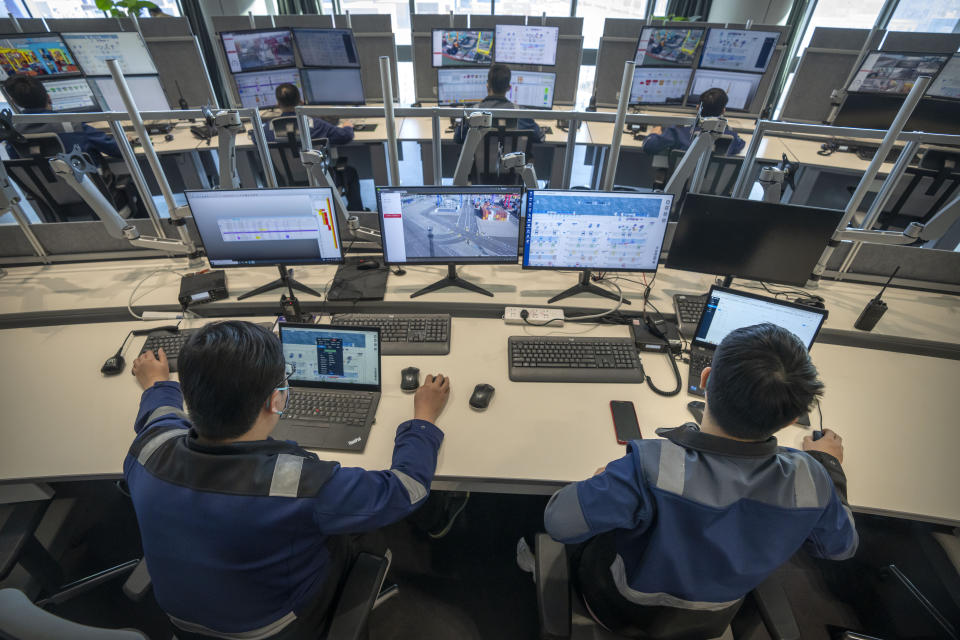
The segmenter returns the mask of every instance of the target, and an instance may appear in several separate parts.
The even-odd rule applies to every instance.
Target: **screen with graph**
[[[240,73],[234,75],[239,97],[244,108],[269,108],[277,105],[276,94],[277,87],[282,84],[292,84],[298,88],[303,96],[302,84],[299,70],[294,68],[268,71]]]

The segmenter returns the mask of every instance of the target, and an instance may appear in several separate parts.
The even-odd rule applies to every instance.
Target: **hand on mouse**
[[[132,372],[143,389],[147,389],[153,386],[155,382],[169,380],[169,366],[166,354],[162,348],[158,349],[159,359],[149,350],[140,355],[133,363]]]
[[[425,376],[425,380],[417,390],[414,399],[414,419],[424,420],[434,424],[445,406],[449,396],[449,379],[441,374]]]
[[[820,451],[832,455],[842,464],[843,460],[843,451],[842,438],[835,432],[829,429],[823,429],[823,435],[820,439],[815,440],[809,435],[804,437],[802,445],[803,450],[808,451]]]

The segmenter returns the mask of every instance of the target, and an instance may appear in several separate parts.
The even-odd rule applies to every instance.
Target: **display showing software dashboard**
[[[61,36],[69,46],[87,76],[109,76],[110,72],[106,62],[110,59],[118,59],[123,75],[138,75],[157,74],[158,71],[144,42],[138,32],[112,32],[108,33],[66,33]]]
[[[762,323],[771,323],[788,330],[799,338],[809,349],[826,317],[826,312],[822,310],[800,308],[769,300],[715,289],[711,293],[704,310],[695,339],[698,342],[716,346],[731,332],[737,329]]]
[[[243,108],[263,108],[276,106],[276,88],[281,84],[293,84],[302,92],[301,78],[299,69],[288,69],[241,73],[233,75]]]
[[[343,261],[331,189],[325,188],[282,189],[186,191],[187,200],[211,266],[215,268],[256,265],[337,263]]]
[[[545,26],[496,25],[495,46],[495,54],[496,62],[504,63],[542,65],[552,66],[556,64],[557,49],[559,38],[559,27]]]
[[[695,71],[687,100],[687,105],[695,105],[699,103],[701,94],[712,88],[719,88],[724,90],[728,97],[727,110],[747,110],[753,101],[762,78],[762,74],[701,69]]]
[[[630,104],[682,104],[691,75],[689,69],[651,68],[639,68],[635,68],[630,97]]]
[[[348,384],[355,385],[380,385],[380,363],[378,332],[335,328],[292,327],[286,326],[281,328],[282,345],[286,362],[295,365],[295,370],[290,379],[291,383],[303,382]]]
[[[304,66],[337,67],[360,67],[359,57],[351,29],[294,29],[294,35]]]
[[[729,29],[710,29],[701,56],[700,67],[726,70],[747,71],[760,73],[765,72],[780,36],[779,32]]]
[[[527,191],[526,212],[526,232],[524,244],[523,263],[524,268],[583,269],[634,271],[655,271],[658,263],[674,196],[667,194],[647,194],[576,191],[532,191]]]

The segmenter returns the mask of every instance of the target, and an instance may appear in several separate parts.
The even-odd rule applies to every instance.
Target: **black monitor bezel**
[[[635,102],[629,99],[629,105],[633,106],[650,105],[668,107],[676,107],[683,106],[692,83],[694,72],[693,67],[662,67],[638,66],[635,67],[633,80],[631,86],[631,94],[633,85],[636,81],[637,74],[643,71],[652,70],[685,71],[687,74],[687,82],[683,93],[678,103],[660,102]]]
[[[946,63],[955,54],[951,53],[939,53],[908,51],[894,51],[875,49],[867,52],[853,76],[852,75],[851,84],[863,67],[869,57],[874,54],[883,54],[913,56],[944,56],[946,60],[932,77],[931,84],[936,80]],[[895,93],[857,90],[848,90],[848,93],[901,97],[906,97],[909,92],[905,93]]]
[[[40,32],[38,33],[13,33],[3,34],[0,39],[9,39],[39,37],[49,37],[54,36],[59,38],[80,71],[60,74],[37,76],[29,76],[38,80],[45,79],[64,79],[78,77],[86,77],[86,73],[73,51],[63,38],[60,32]],[[8,74],[7,79],[18,74]]]
[[[703,41],[697,63],[697,69],[703,69],[721,71],[727,71],[762,75],[766,73],[774,56],[777,47],[783,34],[779,31],[770,31],[758,29],[736,29],[728,27],[709,27]],[[705,66],[703,63],[703,57],[705,54],[710,33],[713,31],[748,31],[752,33],[757,33],[774,34],[777,38],[769,57],[763,69],[758,71],[754,70],[732,69],[713,66]]]
[[[86,83],[91,96],[92,96],[94,103],[90,108],[78,110],[73,110],[69,111],[52,109],[52,113],[58,114],[73,113],[102,113],[104,110],[98,103],[96,94],[90,85],[90,78],[73,76],[71,77],[64,77],[40,79],[39,82],[43,84],[49,95],[49,90],[46,86],[47,83],[57,82],[82,80]],[[51,104],[52,107],[52,99]]]
[[[218,38],[220,42],[227,68],[231,74],[267,70],[290,68],[297,68],[296,60],[297,56],[296,44],[293,39],[292,28],[288,27],[277,27],[273,28],[254,29],[240,30],[226,30],[218,32]],[[261,33],[278,32],[281,31],[288,31],[291,35],[291,43],[294,54],[294,59],[292,64],[288,64],[277,66],[267,66],[254,68],[242,69],[238,71],[233,71],[230,67],[229,57],[223,37],[224,34],[244,34]]]
[[[661,68],[690,69],[694,68],[699,60],[695,51],[694,57],[689,64],[681,64],[658,61],[656,64],[636,63],[636,59],[639,52],[641,42],[644,42],[643,35],[644,31],[649,29],[688,30],[699,30],[703,32],[697,48],[701,52],[705,42],[707,26],[689,27],[656,26],[648,24],[643,26],[637,38],[637,42],[634,50],[633,59],[637,68]]]
[[[944,101],[956,102],[960,101],[960,96],[956,97],[937,95],[930,94],[929,92],[935,82],[941,75],[948,64],[955,59],[956,59],[960,65],[960,51],[951,55],[931,82],[931,83],[923,97],[925,99]],[[899,95],[907,95],[905,94],[896,94]]]
[[[480,65],[462,66],[457,66],[449,65],[445,67],[436,67],[437,102],[438,106],[456,107],[465,106],[472,106],[484,100],[482,99],[474,103],[445,103],[440,101],[440,72],[444,69],[458,72],[471,69],[489,69],[489,67],[479,66]]]
[[[295,27],[290,29],[293,34],[297,55],[299,55],[300,61],[303,68],[361,68],[359,47],[357,45],[356,38],[352,29],[348,27],[345,28],[335,27],[324,28],[320,27]],[[350,37],[357,60],[356,64],[336,65],[326,65],[308,64],[304,58],[300,44],[297,36],[298,32],[320,32],[323,31],[332,31],[345,32],[349,33]]]
[[[431,30],[430,43],[430,55],[431,67],[436,69],[443,68],[457,68],[461,67],[488,68],[495,62],[496,45],[495,38],[495,28],[491,29],[483,28],[438,28],[436,27]],[[434,35],[438,31],[444,32],[457,31],[476,31],[474,32],[489,31],[492,33],[493,41],[493,55],[491,55],[491,63],[486,63],[466,62],[455,64],[435,64],[433,59],[434,55],[433,47]]]
[[[278,322],[279,340],[283,346],[282,335],[284,328],[339,331],[363,331],[376,332],[378,348],[378,370],[379,384],[359,384],[316,381],[309,381],[289,379],[288,384],[294,388],[315,388],[375,392],[381,392],[383,380],[383,341],[381,331],[379,327],[342,326],[338,325]]]
[[[547,67],[556,67],[560,43],[560,31],[559,26],[549,25],[532,25],[496,24],[494,28],[494,49],[493,62],[503,64],[514,64]],[[511,28],[518,27],[520,28],[555,29],[557,34],[556,46],[554,50],[553,60],[551,63],[531,62],[511,60],[501,60],[498,55],[496,29],[500,27]]]
[[[362,70],[358,67],[305,67],[300,69],[301,85],[304,104],[309,105],[321,105],[357,106],[366,104],[366,94],[363,82],[363,77]],[[361,92],[361,101],[341,101],[313,102],[309,101],[313,96],[309,94],[308,72],[315,71],[355,71],[360,80]]]

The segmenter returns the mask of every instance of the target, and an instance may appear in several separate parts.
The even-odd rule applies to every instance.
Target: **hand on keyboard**
[[[153,386],[156,382],[169,380],[169,368],[166,354],[161,346],[156,355],[151,351],[145,351],[134,361],[132,369],[132,374],[136,377],[138,382],[144,390]]]
[[[424,382],[418,389],[414,397],[414,419],[424,420],[434,424],[448,401],[450,388],[449,379],[441,374],[435,375],[427,375]]]

